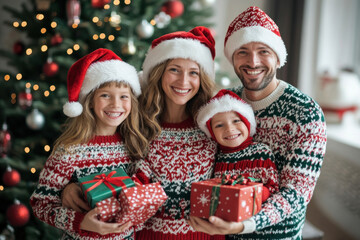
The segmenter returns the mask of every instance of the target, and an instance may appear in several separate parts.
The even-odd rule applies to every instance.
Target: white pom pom
[[[76,117],[80,115],[82,113],[83,109],[82,105],[78,102],[67,102],[63,107],[63,111],[66,116],[71,117]]]

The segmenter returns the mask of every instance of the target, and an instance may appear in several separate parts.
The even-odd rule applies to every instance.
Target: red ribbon
[[[85,196],[87,199],[87,193],[92,190],[94,189],[103,183],[111,190],[114,197],[116,197],[116,192],[115,188],[110,184],[112,184],[119,187],[123,187],[123,189],[127,188],[125,183],[122,181],[125,179],[130,179],[130,177],[129,176],[115,177],[112,178],[112,177],[116,172],[117,171],[112,171],[107,175],[103,173],[99,175],[96,175],[93,180],[91,180],[81,183],[84,184],[92,183],[97,182],[85,191]]]

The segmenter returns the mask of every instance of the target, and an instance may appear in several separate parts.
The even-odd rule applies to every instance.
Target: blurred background
[[[250,6],[255,5],[261,8],[277,23],[288,52],[287,64],[278,71],[277,77],[295,86],[318,102],[324,110],[328,128],[328,141],[327,150],[321,173],[313,198],[308,208],[304,239],[360,239],[359,175],[360,165],[360,29],[357,25],[360,21],[360,1],[355,0],[197,0],[18,0],[6,1],[0,0],[0,218],[0,239],[56,239],[57,231],[34,218],[29,207],[29,198],[37,182],[40,171],[51,151],[54,140],[59,136],[61,125],[65,119],[61,106],[67,101],[66,75],[69,68],[77,59],[100,47],[109,48],[139,70],[152,40],[166,33],[181,30],[187,31],[198,25],[209,26],[216,40],[216,84],[218,89],[236,86],[240,83],[223,54],[223,41],[229,24],[236,16]]]

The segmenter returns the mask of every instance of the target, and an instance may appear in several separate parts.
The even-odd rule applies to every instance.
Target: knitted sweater
[[[136,233],[136,239],[157,240],[198,240],[214,239],[205,233],[195,232],[187,223],[185,219],[189,217],[190,209],[190,201],[191,183],[211,178],[213,172],[213,168],[216,149],[216,144],[205,135],[199,128],[195,126],[193,119],[191,118],[177,124],[163,123],[161,133],[150,143],[150,147],[147,159],[137,164],[137,177],[144,182],[160,182],[165,191],[168,196],[167,200],[154,216],[149,219],[144,225],[143,229]],[[220,239],[225,239],[222,235]]]
[[[110,171],[122,167],[126,172],[131,161],[119,134],[111,136],[96,136],[87,144],[77,145],[71,146],[67,151],[61,146],[49,157],[43,169],[40,174],[38,185],[30,199],[30,203],[32,207],[34,215],[41,220],[51,225],[64,231],[63,239],[79,239],[83,240],[100,239],[123,239],[134,240],[134,230],[131,228],[120,234],[116,234],[100,235],[96,233],[80,230],[80,224],[86,214],[80,213],[62,206],[60,195],[65,186],[71,182],[77,182],[81,177],[95,173],[100,173]]]
[[[266,186],[271,194],[278,190],[278,175],[276,167],[274,161],[274,157],[271,151],[267,145],[260,143],[253,142],[248,146],[241,150],[226,151],[226,152],[220,150],[216,156],[214,172],[214,177],[221,178],[223,174],[240,175],[248,174],[251,178],[252,177],[260,179],[264,186]]]
[[[279,174],[280,182],[279,186],[280,190],[271,196],[263,206],[262,210],[254,217],[256,224],[256,231],[262,230],[253,234],[242,234],[230,236],[230,239],[301,239],[301,233],[304,225],[307,206],[312,196],[316,182],[319,177],[326,147],[326,126],[324,116],[322,110],[314,100],[307,96],[291,85],[281,80],[279,85],[274,92],[264,99],[254,102],[247,99],[241,87],[232,90],[245,100],[253,107],[256,118],[257,126],[257,132],[254,136],[254,141],[262,142],[270,146],[275,156],[275,161]]]

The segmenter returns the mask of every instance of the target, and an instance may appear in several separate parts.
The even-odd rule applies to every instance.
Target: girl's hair
[[[145,157],[144,156],[148,146],[148,141],[141,132],[139,124],[140,120],[138,101],[129,85],[125,82],[111,81],[101,84],[98,88],[93,90],[84,98],[83,104],[83,113],[77,117],[67,119],[63,127],[64,131],[56,141],[55,141],[52,153],[53,154],[56,148],[62,145],[66,148],[76,144],[85,144],[95,136],[96,125],[96,121],[93,109],[91,107],[93,104],[93,98],[96,90],[102,88],[109,86],[116,83],[116,87],[125,87],[130,88],[131,104],[131,110],[129,115],[117,128],[127,148],[130,158],[134,160]]]
[[[140,110],[142,116],[141,129],[146,138],[150,141],[154,139],[161,131],[160,122],[161,116],[166,106],[164,97],[165,93],[162,88],[161,80],[166,68],[168,64],[172,59],[170,59],[154,67],[150,73],[147,84],[139,98]],[[213,94],[214,87],[214,83],[204,71],[200,66],[200,87],[198,92],[186,105],[186,110],[189,115],[196,119],[197,114],[200,107],[209,101]]]

